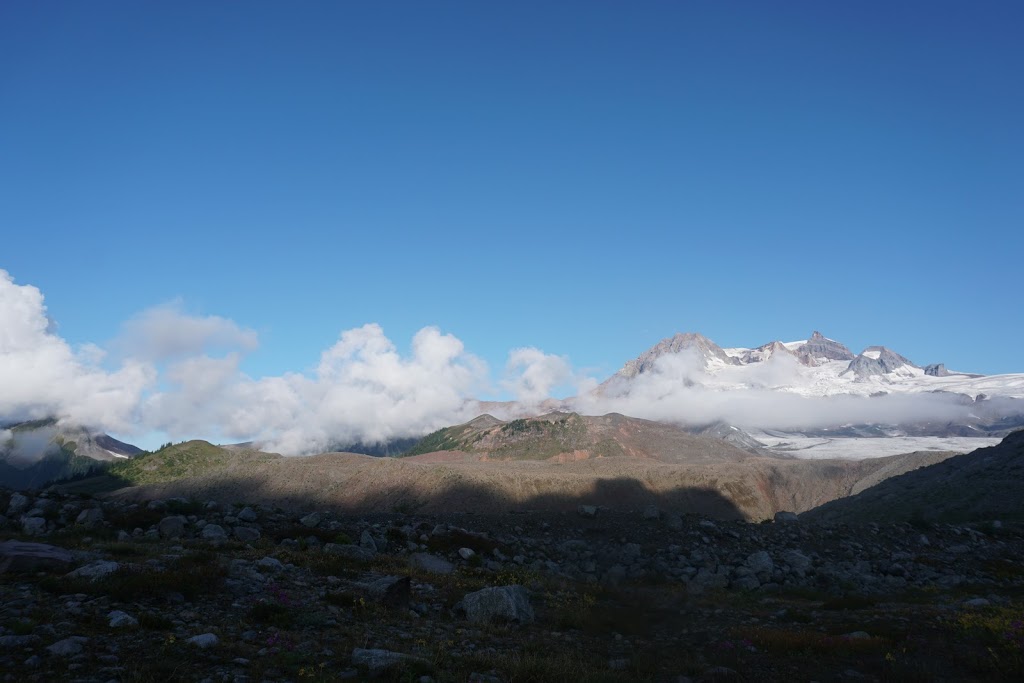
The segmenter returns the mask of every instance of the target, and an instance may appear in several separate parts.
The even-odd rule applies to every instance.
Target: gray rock
[[[260,530],[250,527],[238,526],[233,528],[233,535],[240,541],[246,543],[252,543],[258,541],[261,536]]]
[[[69,578],[85,578],[95,582],[100,579],[116,572],[120,569],[120,564],[113,561],[98,560],[74,570],[66,575]]]
[[[433,574],[444,575],[451,574],[455,568],[453,564],[446,559],[427,553],[415,553],[409,557],[410,564],[413,568]]]
[[[661,512],[655,505],[649,505],[644,508],[642,515],[644,520],[659,520],[661,517]]]
[[[472,549],[463,547],[465,548],[459,548],[458,552],[459,556],[464,560],[468,560],[476,555],[476,554]]]
[[[200,533],[202,538],[211,541],[219,541],[226,540],[227,534],[222,526],[215,524],[206,524]]]
[[[591,505],[579,505],[577,509],[578,515],[585,518],[593,518],[597,516],[598,512],[598,507]]]
[[[212,633],[199,634],[188,639],[187,642],[196,646],[202,649],[206,649],[215,646],[219,643],[218,637]]]
[[[466,595],[461,602],[461,607],[465,612],[468,620],[472,623],[515,622],[523,624],[532,623],[535,617],[526,589],[517,585],[510,585],[486,588]]]
[[[362,547],[350,544],[342,544],[328,543],[323,546],[323,551],[330,554],[358,561],[367,561],[372,560],[375,556],[374,552]]]
[[[367,583],[361,584],[361,587],[372,601],[391,607],[404,607],[409,605],[411,597],[411,579],[407,576],[386,576]]]
[[[70,567],[73,562],[73,555],[65,549],[46,544],[9,540],[0,543],[0,574],[42,571],[63,571]]]
[[[258,517],[257,512],[250,507],[245,507],[238,513],[237,518],[244,522],[252,523],[257,521]]]
[[[278,572],[283,571],[284,567],[283,563],[279,560],[273,557],[268,556],[254,562],[256,566],[262,569],[273,572]]]
[[[103,510],[100,508],[89,508],[81,511],[76,518],[76,524],[91,528],[97,526],[102,523],[104,516]]]
[[[674,531],[681,531],[684,525],[682,517],[679,514],[671,513],[666,517],[666,525],[669,530]]]
[[[185,528],[187,521],[185,517],[181,516],[171,516],[163,518],[158,524],[157,527],[160,537],[167,539],[173,539],[181,537],[184,533]]]
[[[978,608],[990,606],[991,602],[987,599],[983,598],[975,598],[963,602],[961,606],[968,608]]]
[[[118,610],[113,610],[107,616],[109,622],[109,626],[113,628],[133,627],[138,625],[139,623],[137,619],[122,611]]]
[[[317,527],[320,523],[322,519],[320,513],[314,512],[303,517],[299,520],[301,524],[307,527],[312,528]]]
[[[782,555],[781,560],[788,565],[794,570],[800,573],[806,572],[812,565],[812,560],[798,551],[794,550],[786,550]]]
[[[35,517],[25,516],[21,518],[22,532],[27,535],[34,536],[45,534],[47,522],[43,517]]]
[[[355,648],[352,653],[352,664],[358,666],[367,668],[372,676],[377,676],[398,665],[411,662],[423,662],[424,660],[410,655],[381,649],[371,649]]]
[[[759,551],[749,555],[744,564],[753,572],[757,574],[767,573],[771,573],[774,568],[773,560],[767,551]]]
[[[790,523],[799,522],[799,518],[797,514],[789,511],[780,511],[775,513],[774,518],[774,522],[779,523]]]
[[[88,638],[77,636],[73,636],[56,642],[46,648],[49,653],[55,656],[68,657],[81,653],[83,649],[83,644],[88,642]]]
[[[6,514],[10,517],[16,517],[29,509],[32,500],[17,491],[11,495]]]
[[[364,530],[360,537],[360,546],[374,552],[378,551],[377,543],[375,541],[373,537],[368,530]]]

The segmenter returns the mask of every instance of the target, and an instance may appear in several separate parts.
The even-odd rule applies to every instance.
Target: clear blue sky
[[[674,331],[700,331],[727,347],[806,337],[815,328],[854,347],[884,343],[914,360],[982,372],[1020,372],[1024,316],[1024,86],[1024,4],[1017,2],[306,2],[204,2],[5,2],[0,5],[0,268],[43,291],[61,334],[73,343],[109,341],[124,320],[146,307],[180,298],[188,312],[221,315],[260,332],[260,348],[242,366],[253,376],[307,369],[342,330],[375,321],[401,346],[424,325],[438,325],[498,369],[512,347],[532,345],[607,373]]]

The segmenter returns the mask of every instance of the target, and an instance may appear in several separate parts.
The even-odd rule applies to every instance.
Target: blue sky
[[[434,324],[497,369],[513,347],[535,346],[602,375],[676,331],[700,331],[725,346],[804,338],[815,328],[855,348],[884,343],[916,361],[987,373],[1024,371],[1020,360],[1024,185],[1023,5],[1016,2],[657,2],[638,4],[587,1],[576,3],[332,2],[2,3],[0,13],[0,264],[18,283],[39,286],[60,334],[72,344],[110,342],[127,319],[150,307],[175,301],[189,314],[222,316],[259,333],[259,346],[240,365],[252,377],[309,370],[342,331],[374,322],[404,350],[418,329]]]

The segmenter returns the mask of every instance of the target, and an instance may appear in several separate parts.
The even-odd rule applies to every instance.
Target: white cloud
[[[475,416],[472,395],[486,382],[487,365],[466,351],[459,340],[432,327],[421,329],[413,338],[411,355],[403,358],[378,325],[371,324],[341,333],[339,340],[322,354],[314,376],[294,374],[256,379],[247,378],[237,371],[237,357],[188,359],[172,366],[166,374],[173,388],[148,398],[145,413],[150,424],[175,436],[215,429],[230,439],[256,439],[272,449],[287,453],[308,453],[357,442],[373,443],[421,434]]]
[[[16,284],[6,271],[0,269],[0,419],[11,421],[55,416],[74,419],[84,424],[102,426],[114,430],[127,430],[135,423],[134,412],[145,389],[154,379],[154,370],[146,364],[130,359],[114,372],[98,367],[96,348],[90,346],[78,353],[52,331],[41,292],[33,286]]]
[[[546,353],[534,347],[515,348],[510,352],[506,367],[506,376],[501,386],[511,393],[517,401],[529,404],[536,404],[550,397],[554,389],[573,380],[574,374],[571,365],[565,357]]]
[[[194,316],[183,313],[180,301],[147,309],[124,324],[121,335],[116,344],[126,356],[147,360],[160,361],[188,357],[213,349],[252,351],[258,346],[258,337],[255,331],[241,327],[233,321],[217,316]]]

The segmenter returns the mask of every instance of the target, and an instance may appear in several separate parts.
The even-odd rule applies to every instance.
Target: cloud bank
[[[499,388],[516,400],[507,413],[539,411],[554,391],[574,391],[578,397],[563,403],[587,415],[611,412],[693,426],[724,422],[746,428],[800,430],[861,423],[942,422],[1021,411],[1011,399],[975,403],[953,394],[896,394],[875,398],[843,395],[812,399],[784,390],[801,379],[797,361],[782,355],[742,370],[726,369],[717,380],[745,384],[727,391],[707,388],[702,358],[685,352],[666,356],[627,385],[609,385],[596,392],[597,380],[573,368],[568,359],[530,346],[511,350],[499,381],[492,382],[488,365],[468,351],[457,337],[429,326],[414,334],[409,353],[402,355],[378,324],[343,331],[308,372],[253,378],[242,372],[244,358],[260,346],[257,333],[223,317],[187,315],[179,302],[149,308],[126,322],[107,350],[91,344],[75,349],[53,331],[41,292],[33,286],[16,284],[8,273],[0,269],[0,442],[5,424],[48,417],[131,436],[163,431],[173,440],[205,436],[225,441],[258,441],[267,449],[289,454],[313,453],[358,443],[371,444],[412,437],[473,418],[482,411],[476,397]]]

